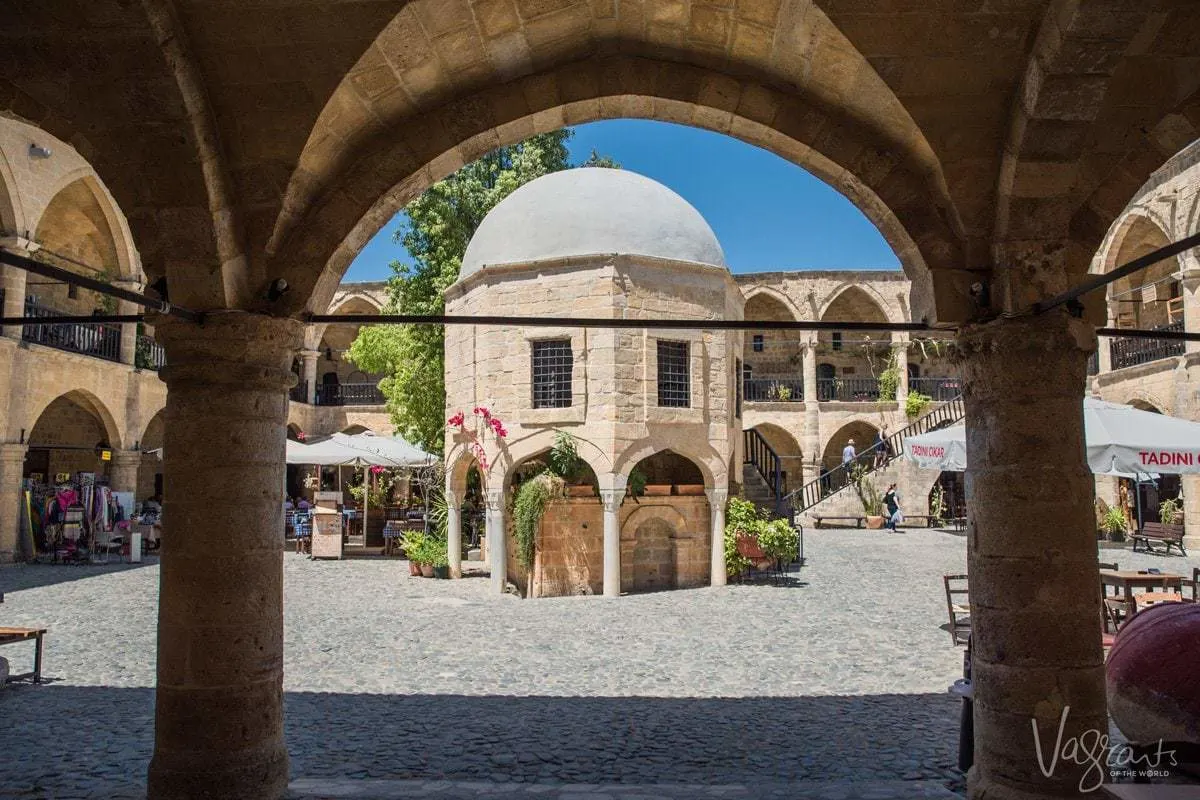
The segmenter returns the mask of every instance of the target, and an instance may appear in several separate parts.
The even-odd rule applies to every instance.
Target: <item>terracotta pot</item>
[[[705,488],[703,484],[697,485],[686,484],[684,485],[676,485],[675,487],[677,495],[684,496],[703,496],[705,493]]]
[[[569,497],[591,497],[595,496],[595,489],[589,484],[587,485],[570,485],[566,487],[566,492]]]
[[[420,572],[422,576],[428,578],[433,577],[434,571],[434,567],[430,564],[420,564]]]
[[[884,526],[885,518],[881,516],[866,516],[866,529],[882,529]]]
[[[409,572],[410,576],[421,576],[421,570],[420,565],[415,562],[410,560],[409,563]]]
[[[655,485],[649,484],[645,486],[644,495],[647,496],[669,496],[671,493],[672,485]]]

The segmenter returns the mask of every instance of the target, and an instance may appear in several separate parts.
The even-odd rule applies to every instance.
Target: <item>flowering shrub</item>
[[[467,431],[465,413],[460,410],[447,420],[447,426],[457,428],[471,437],[470,450],[477,460],[481,469],[487,471],[488,465],[485,451],[480,440],[480,434],[475,431]],[[507,431],[499,417],[494,416],[487,407],[480,406],[473,409],[473,415],[482,418],[485,430],[490,429],[499,440],[507,437]]]

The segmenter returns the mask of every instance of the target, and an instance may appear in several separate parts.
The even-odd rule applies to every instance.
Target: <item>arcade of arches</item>
[[[712,128],[769,149],[836,185],[881,229],[913,283],[910,317],[961,325],[956,359],[966,401],[973,506],[1008,510],[969,520],[971,596],[991,599],[973,610],[976,750],[969,790],[974,797],[1031,800],[1071,795],[1085,766],[1065,765],[1047,778],[1032,757],[1031,718],[1051,731],[1069,704],[1064,738],[1106,728],[1091,484],[1083,464],[1081,396],[1101,314],[1000,318],[1077,281],[1140,184],[1200,133],[1200,14],[1187,2],[878,3],[874,0],[754,0],[719,4],[669,0],[364,0],[333,4],[299,0],[237,9],[185,0],[51,0],[7,6],[0,14],[0,108],[83,152],[123,211],[149,283],[165,278],[173,303],[212,312],[203,328],[170,317],[155,324],[167,361],[163,473],[172,505],[166,518],[151,797],[279,797],[288,784],[282,696],[281,485],[293,361],[305,344],[300,312],[328,308],[342,271],[372,233],[431,182],[492,148],[568,124],[611,117],[644,117]],[[37,414],[7,414],[5,464]],[[238,494],[227,510],[205,505],[211,490],[232,475]],[[37,228],[3,210],[5,229],[17,239]],[[1199,281],[1184,267],[1184,314]],[[802,356],[808,386],[817,384],[815,358]],[[6,168],[24,186],[30,158]],[[266,289],[280,277],[291,291],[273,300]],[[824,451],[806,430],[802,453]],[[5,289],[25,279],[6,267]],[[1040,544],[1053,530],[1056,548]]]

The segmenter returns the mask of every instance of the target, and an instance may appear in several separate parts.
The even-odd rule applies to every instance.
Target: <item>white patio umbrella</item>
[[[387,461],[378,462],[385,466],[419,467],[428,466],[436,461],[437,457],[425,452],[398,436],[382,436],[371,431],[365,431],[355,434],[335,433],[329,439]]]
[[[1084,398],[1084,417],[1086,451],[1089,467],[1094,474],[1144,477],[1154,473],[1180,474],[1200,473],[1200,423],[1185,420],[1093,398]],[[907,438],[904,443],[904,456],[922,467],[947,471],[964,471],[967,465],[965,425],[959,425]]]

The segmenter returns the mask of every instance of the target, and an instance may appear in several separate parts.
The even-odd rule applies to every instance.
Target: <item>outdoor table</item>
[[[1137,612],[1136,597],[1132,591],[1136,588],[1151,590],[1160,589],[1180,593],[1183,576],[1171,573],[1159,573],[1155,574],[1138,571],[1118,571],[1102,569],[1099,572],[1102,585],[1116,587],[1120,589],[1127,606],[1129,615],[1133,617]]]

